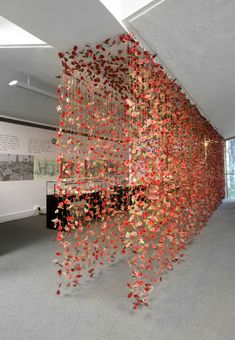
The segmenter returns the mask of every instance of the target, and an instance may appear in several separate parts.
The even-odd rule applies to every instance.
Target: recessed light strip
[[[23,48],[53,48],[52,46],[45,44],[35,44],[19,45],[21,44],[17,45],[12,45],[13,44],[9,45],[0,45],[0,50],[1,48],[3,49],[18,48],[22,49]]]

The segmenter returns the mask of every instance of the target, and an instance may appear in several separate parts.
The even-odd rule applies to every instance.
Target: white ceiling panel
[[[227,0],[182,0],[178,1],[174,0],[158,1],[153,2],[148,6],[128,18],[126,22],[129,29],[134,31],[139,38],[152,50],[158,53],[159,58],[188,93],[201,110],[213,123],[225,138],[235,136],[235,68],[234,64],[235,60],[235,1]]]
[[[104,40],[105,38],[125,32],[122,26],[99,0],[41,0],[37,1],[33,0],[0,0],[0,15],[1,15],[58,50],[65,50],[69,49],[76,44],[82,44]]]
[[[141,9],[126,20],[127,26],[153,51],[158,53],[160,59],[166,67],[178,81],[198,106],[203,114],[209,118],[226,139],[235,135],[235,69],[234,65],[235,57],[235,1],[227,0],[156,0]],[[60,0],[43,0],[39,1],[25,0],[0,0],[0,14],[37,37],[56,49],[0,49],[0,113],[19,118],[51,124],[56,124],[58,120],[53,100],[48,99],[13,88],[9,88],[8,83],[12,79],[26,80],[26,74],[30,72],[35,78],[35,86],[42,87],[46,90],[54,91],[57,84],[55,77],[59,72],[60,68],[56,50],[66,50],[76,44],[83,45],[84,43],[99,41],[111,36],[124,32],[123,27],[98,0],[72,0],[68,2]]]

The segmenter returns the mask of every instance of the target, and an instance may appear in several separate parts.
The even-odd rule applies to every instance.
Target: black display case
[[[144,200],[144,193],[143,186],[126,186],[121,185],[109,187],[101,187],[95,190],[90,188],[86,188],[80,193],[76,192],[76,187],[79,185],[75,183],[65,183],[65,188],[62,195],[58,196],[56,192],[56,181],[47,181],[47,197],[46,201],[47,209],[47,217],[46,221],[48,229],[56,229],[54,221],[57,217],[62,221],[62,225],[66,225],[66,218],[70,212],[66,208],[62,209],[58,209],[58,203],[63,201],[66,197],[74,204],[79,204],[79,201],[83,201],[88,208],[84,215],[84,216],[89,215],[93,218],[102,218],[102,215],[107,213],[109,208],[116,210],[121,210],[125,211],[132,203],[132,196],[138,191],[142,191],[142,198],[140,195],[140,200]],[[65,191],[69,186],[69,194]]]

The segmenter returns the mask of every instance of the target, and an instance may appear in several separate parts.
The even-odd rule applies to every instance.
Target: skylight
[[[5,17],[0,16],[0,48],[7,47],[48,47],[48,45],[44,42],[11,22],[4,18]]]

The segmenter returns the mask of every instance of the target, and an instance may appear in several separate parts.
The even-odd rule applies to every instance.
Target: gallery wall
[[[56,131],[49,130],[47,129],[0,121],[0,213],[0,222],[2,222],[30,216],[38,212],[38,206],[44,212],[46,208],[46,184],[47,180],[56,180],[58,173],[58,166],[56,162],[57,151],[56,142]]]

